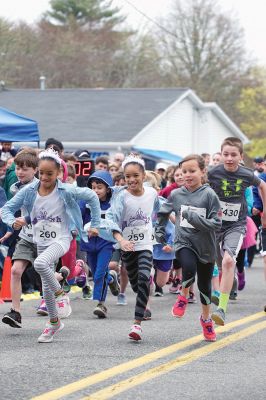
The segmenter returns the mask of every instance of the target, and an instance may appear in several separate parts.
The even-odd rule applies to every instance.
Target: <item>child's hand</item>
[[[166,244],[168,245],[163,246],[162,250],[167,253],[169,253],[173,251],[173,249],[170,245]]]
[[[22,227],[27,225],[25,218],[21,217],[18,217],[13,224],[13,228],[16,230],[18,230],[22,228]]]
[[[9,238],[12,234],[12,232],[7,232],[4,236],[0,238],[0,243],[2,243]]]
[[[135,242],[132,241],[128,241],[124,239],[123,239],[119,241],[119,245],[120,243],[121,250],[126,251],[134,251]]]
[[[98,229],[96,228],[90,228],[87,232],[89,237],[94,237],[99,235]]]

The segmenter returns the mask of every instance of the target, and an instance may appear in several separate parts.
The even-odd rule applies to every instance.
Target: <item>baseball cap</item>
[[[156,170],[163,169],[161,170],[166,170],[167,168],[166,164],[162,163],[158,163],[156,166]]]
[[[264,162],[264,158],[260,156],[256,157],[252,160],[256,163],[260,163]]]

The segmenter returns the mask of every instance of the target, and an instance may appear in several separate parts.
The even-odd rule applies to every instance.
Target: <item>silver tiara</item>
[[[57,164],[61,165],[61,158],[59,156],[58,152],[56,151],[52,148],[49,148],[39,153],[39,159],[47,158],[51,158],[54,159]]]
[[[143,159],[142,159],[137,155],[133,153],[132,153],[128,155],[122,163],[122,168],[124,169],[127,164],[132,163],[136,163],[140,165],[145,169],[145,163]]]

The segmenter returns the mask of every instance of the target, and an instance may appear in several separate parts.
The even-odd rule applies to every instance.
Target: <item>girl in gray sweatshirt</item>
[[[202,308],[200,320],[205,340],[212,341],[216,341],[216,336],[210,315],[211,295],[211,283],[213,270],[215,259],[215,231],[220,230],[222,213],[219,200],[216,194],[208,185],[204,183],[206,173],[204,159],[198,155],[189,155],[182,160],[180,164],[182,170],[184,181],[184,186],[171,192],[170,196],[160,209],[157,218],[158,218],[155,229],[157,241],[166,245],[165,236],[165,227],[169,216],[173,211],[176,217],[175,228],[175,240],[174,245],[176,253],[176,257],[182,267],[182,291],[178,296],[176,302],[172,308],[172,316],[180,318],[185,314],[188,301],[189,289],[194,282],[197,273],[198,279],[198,286]]]

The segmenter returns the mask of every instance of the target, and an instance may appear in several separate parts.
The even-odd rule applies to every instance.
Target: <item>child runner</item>
[[[217,263],[222,273],[220,285],[220,293],[218,309],[211,315],[216,324],[221,325],[225,325],[225,315],[231,289],[233,284],[236,259],[242,244],[246,229],[247,206],[245,198],[245,189],[252,185],[259,187],[262,197],[263,204],[266,204],[266,184],[254,175],[253,171],[239,164],[242,159],[243,153],[243,145],[240,139],[233,137],[229,137],[224,140],[221,146],[222,160],[223,163],[214,167],[208,171],[208,179],[211,186],[219,197],[222,209],[222,227],[220,232],[216,234],[217,254]],[[262,213],[262,220],[263,227],[266,227],[266,214]]]
[[[25,226],[27,222],[32,221],[32,226],[33,240],[37,245],[37,251],[38,255],[34,262],[34,268],[40,274],[42,281],[43,293],[50,319],[41,335],[40,335],[37,342],[44,343],[53,341],[54,334],[63,329],[64,325],[59,319],[55,298],[59,299],[65,295],[54,273],[54,263],[69,250],[71,238],[71,230],[77,228],[80,235],[86,238],[85,232],[82,231],[82,225],[81,214],[77,202],[79,200],[84,199],[90,204],[92,211],[92,217],[91,226],[89,234],[92,236],[99,234],[96,228],[100,225],[100,212],[99,201],[94,192],[86,188],[76,188],[70,185],[61,183],[57,178],[60,171],[61,160],[57,153],[52,149],[47,149],[39,154],[39,181],[33,183],[19,191],[15,197],[5,204],[2,210],[2,217],[4,222],[15,229]],[[14,213],[22,207],[26,208],[27,216],[24,218],[15,218]]]
[[[11,310],[2,317],[2,322],[7,324],[15,328],[20,328],[22,327],[21,323],[20,302],[22,291],[22,286],[21,281],[22,275],[26,268],[34,264],[34,260],[37,256],[37,251],[36,244],[33,243],[33,238],[31,225],[27,225],[22,228],[19,234],[19,240],[16,245],[12,258],[13,265],[11,271],[11,289],[12,303]],[[37,172],[38,162],[38,158],[35,150],[29,148],[21,151],[17,154],[14,160],[16,173],[18,181],[11,186],[10,191],[14,195],[27,185],[38,181],[35,175]],[[26,215],[26,209],[22,206],[22,216]]]
[[[196,272],[198,279],[198,286],[202,308],[202,312],[200,320],[205,340],[210,341],[216,341],[216,336],[210,316],[211,294],[211,284],[213,269],[215,258],[215,230],[219,230],[221,225],[221,212],[218,197],[208,185],[203,183],[206,171],[205,162],[202,156],[196,155],[189,155],[180,163],[184,180],[184,186],[173,191],[167,201],[161,207],[157,216],[158,220],[156,227],[156,235],[157,241],[167,246],[165,238],[165,225],[167,224],[170,213],[174,211],[176,216],[176,227],[175,244],[176,256],[180,262],[182,269],[182,289],[172,309],[172,316],[180,318],[184,315],[188,301],[189,289],[191,285],[195,280]]]
[[[159,208],[159,202],[157,193],[152,187],[144,187],[143,183],[145,179],[145,163],[138,155],[131,154],[123,161],[122,166],[124,172],[126,184],[126,188],[121,188],[119,192],[113,196],[111,206],[107,212],[106,217],[117,224],[117,231],[113,233],[115,239],[119,242],[121,249],[121,257],[123,264],[127,270],[130,283],[134,292],[137,293],[135,311],[135,320],[132,326],[129,334],[129,338],[137,341],[141,340],[142,332],[141,324],[148,301],[150,288],[150,276],[152,265],[152,253],[153,249],[152,242],[152,216],[153,212],[157,212]]]
[[[93,312],[98,318],[107,318],[107,309],[105,305],[105,302],[107,294],[108,284],[113,295],[118,296],[120,289],[118,282],[117,275],[114,270],[109,271],[108,267],[114,250],[113,246],[113,242],[108,241],[100,237],[90,238],[89,242],[80,241],[80,251],[87,251],[87,258],[92,274],[94,283],[93,294],[93,300],[97,300],[97,304]],[[98,170],[91,175],[88,180],[88,185],[97,195],[100,201],[101,213],[101,218],[105,219],[106,210],[110,207],[110,201],[112,194],[111,187],[113,182],[110,173],[105,170]],[[84,225],[90,223],[92,217],[85,200],[80,203],[81,211]]]

